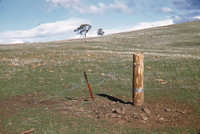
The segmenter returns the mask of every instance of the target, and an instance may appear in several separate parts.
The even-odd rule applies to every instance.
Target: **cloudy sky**
[[[96,36],[96,32],[98,28],[103,28],[106,34],[116,33],[120,32],[129,31],[153,27],[173,24],[196,20],[200,18],[200,0],[0,0],[0,44],[18,43],[27,42],[40,42],[75,38],[79,38],[81,36],[74,33],[74,29],[76,29],[79,25],[84,24],[91,24],[92,28],[88,35],[89,37]]]

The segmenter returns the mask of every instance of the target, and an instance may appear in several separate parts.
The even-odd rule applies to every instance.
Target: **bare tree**
[[[79,34],[83,36],[84,37],[86,37],[86,35],[92,27],[90,24],[83,24],[81,25],[76,29],[73,31],[78,33],[76,34]]]

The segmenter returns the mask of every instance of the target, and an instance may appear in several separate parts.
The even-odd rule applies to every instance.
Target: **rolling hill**
[[[40,43],[15,44],[11,45],[0,45],[0,133],[20,133],[24,132],[43,133],[116,133],[199,133],[200,111],[200,44],[200,21],[166,26],[115,34],[100,37],[68,40]],[[145,68],[144,80],[145,102],[143,106],[139,107],[135,107],[131,105],[132,93],[132,54],[136,52],[143,52],[145,56],[144,64]],[[83,73],[83,70],[87,72],[89,81],[93,90],[95,101],[91,101]],[[150,112],[144,113],[147,108]]]

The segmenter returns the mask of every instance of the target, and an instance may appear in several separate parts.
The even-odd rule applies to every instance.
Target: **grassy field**
[[[198,123],[200,120],[200,21],[193,22],[149,29],[137,31],[116,34],[94,38],[61,41],[42,43],[0,45],[0,133],[5,134],[18,134],[29,130],[34,134],[42,133],[40,134],[91,133],[158,133],[200,133],[200,126]],[[144,81],[145,95],[145,102],[144,106],[136,108],[129,104],[132,97],[132,54],[136,52],[143,52],[145,55],[145,77]],[[131,111],[141,112],[144,107],[149,108],[153,116],[147,120],[135,119]],[[95,98],[95,102],[91,101],[83,73],[86,70]],[[117,107],[126,109],[126,113],[120,116],[113,115],[113,109]],[[108,118],[105,113],[109,113]]]

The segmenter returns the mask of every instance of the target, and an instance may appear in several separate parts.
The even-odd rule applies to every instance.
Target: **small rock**
[[[162,117],[158,119],[160,120],[158,121],[163,121],[165,119]]]
[[[150,126],[152,125],[149,123],[145,125]]]
[[[121,108],[121,114],[125,115],[124,114],[126,113],[124,108]]]
[[[111,110],[113,111],[111,112],[123,115],[125,114],[125,109],[124,108],[118,109],[120,108],[115,108]]]
[[[101,76],[105,76],[105,74],[103,73],[101,73]]]
[[[88,72],[92,72],[92,70],[88,69]]]
[[[92,118],[92,116],[90,115],[86,115],[90,118]]]
[[[128,117],[127,116],[123,116],[124,121],[125,120],[128,120]]]
[[[49,85],[50,83],[51,82],[47,82],[45,83]]]
[[[149,109],[147,108],[142,108],[142,109],[150,118],[151,113]]]
[[[126,122],[122,120],[120,121],[116,124],[121,124],[121,125],[125,123]]]
[[[166,112],[171,112],[173,110],[169,109],[165,109]]]
[[[116,102],[111,102],[111,106],[112,105],[116,104]]]
[[[114,118],[121,118],[123,116],[120,115],[118,115]]]
[[[141,119],[141,117],[137,114],[133,114],[133,118],[137,119]]]
[[[114,113],[115,114],[111,114],[111,118],[115,118],[116,114]]]
[[[114,113],[110,115],[112,116],[110,117],[115,118],[121,118],[122,116],[116,113]]]
[[[185,111],[181,111],[182,114],[185,114],[187,112]]]
[[[148,120],[148,116],[145,114],[142,113],[138,115],[140,116],[142,120]]]
[[[98,119],[100,119],[100,116],[98,115],[95,117]]]
[[[117,108],[116,108],[112,109],[112,111],[113,113],[122,114],[122,113],[121,109]]]
[[[106,114],[105,117],[105,119],[108,119],[110,115],[108,114]]]
[[[157,104],[160,106],[162,106],[162,103]]]
[[[146,123],[148,122],[144,120],[140,120],[141,123]]]
[[[96,110],[92,110],[95,112],[93,113],[98,113],[98,111]]]
[[[166,123],[168,123],[168,120],[163,121]]]
[[[119,113],[120,109],[116,108],[113,108],[112,111],[114,113]]]
[[[158,114],[155,116],[158,118],[161,116]]]
[[[80,117],[80,114],[78,113],[75,114],[76,117]]]

